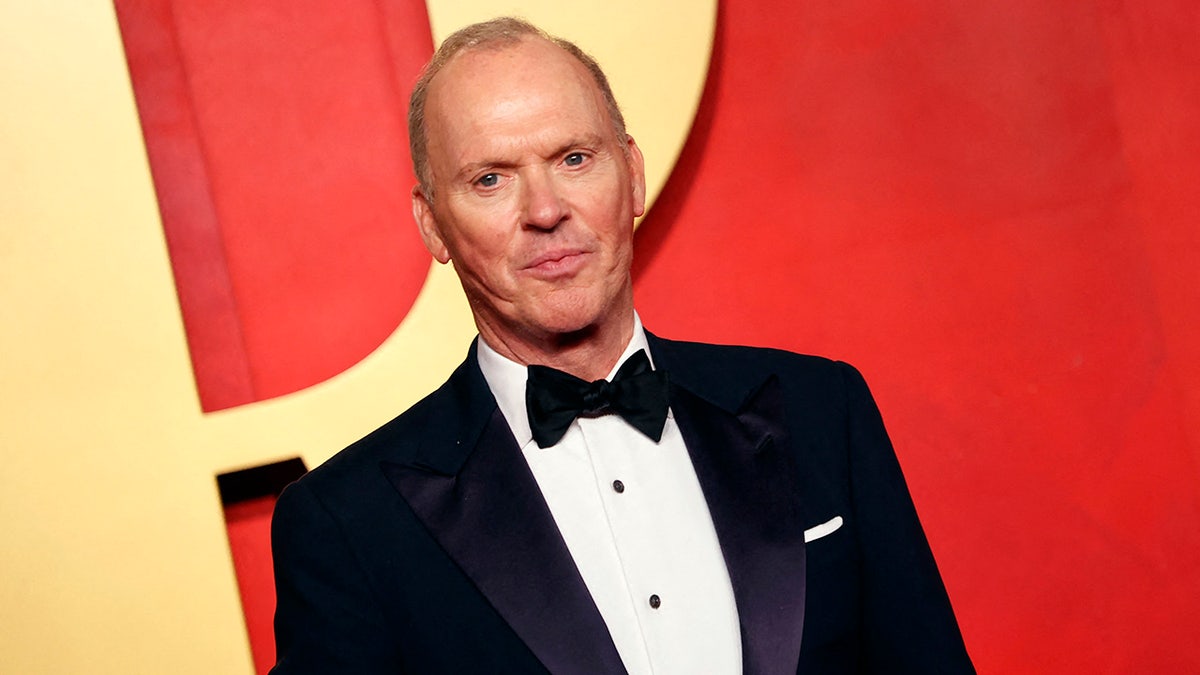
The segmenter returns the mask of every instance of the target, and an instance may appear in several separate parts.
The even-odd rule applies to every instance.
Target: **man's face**
[[[541,39],[528,38],[513,46],[460,53],[433,79],[427,99],[425,123],[433,201],[414,191],[414,213],[428,249],[439,262],[453,260],[482,334],[491,341],[537,343],[560,335],[603,328],[607,322],[628,322],[632,315],[631,266],[633,219],[644,212],[644,180],[642,155],[631,139],[617,138],[601,93],[586,68],[561,48]]]

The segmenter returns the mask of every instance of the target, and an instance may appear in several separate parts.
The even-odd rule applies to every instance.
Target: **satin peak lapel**
[[[440,419],[431,419],[429,429],[467,429],[483,410],[483,427],[476,443],[464,438],[443,440],[443,447],[430,447],[428,460],[402,464],[384,463],[383,470],[430,533],[548,670],[555,673],[622,673],[626,672],[606,627],[568,551],[533,476],[474,362],[474,349],[459,379],[450,413]]]
[[[672,386],[671,405],[705,495],[731,579],[742,631],[744,674],[749,675],[795,674],[798,663],[804,622],[806,564],[800,483],[794,457],[788,448],[784,431],[782,387],[777,377],[771,376],[746,398],[739,410],[731,412],[679,386]]]

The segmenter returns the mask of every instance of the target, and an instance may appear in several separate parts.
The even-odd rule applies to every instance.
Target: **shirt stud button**
[[[652,594],[649,598],[649,603],[650,607],[654,609],[658,609],[661,605],[661,601],[660,597],[656,594]]]
[[[614,480],[612,484],[612,487],[616,493],[623,493],[625,489],[624,483],[620,480]]]

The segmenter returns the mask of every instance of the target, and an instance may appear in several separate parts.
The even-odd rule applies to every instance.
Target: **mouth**
[[[574,249],[549,251],[536,257],[525,266],[523,271],[537,278],[549,280],[573,276],[585,263],[589,252],[582,250]]]

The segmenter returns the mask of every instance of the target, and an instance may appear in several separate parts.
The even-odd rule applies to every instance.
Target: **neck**
[[[604,322],[579,331],[564,333],[554,333],[532,336],[502,335],[490,330],[484,325],[478,325],[482,339],[498,353],[515,362],[525,365],[535,364],[549,366],[588,381],[603,379],[613,368],[633,336],[634,321],[631,309],[623,319]]]

